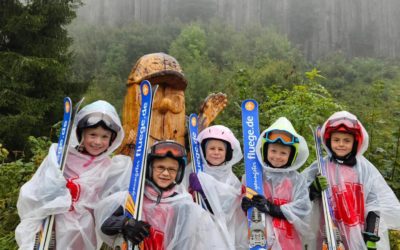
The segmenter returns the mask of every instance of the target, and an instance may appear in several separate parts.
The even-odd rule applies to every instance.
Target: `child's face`
[[[85,151],[89,154],[93,156],[95,156],[99,155],[108,149],[112,134],[112,132],[101,127],[97,127],[95,128],[87,128],[83,130],[83,144]]]
[[[332,150],[337,156],[342,157],[346,156],[347,155],[352,151],[354,140],[354,136],[351,134],[339,132],[333,132],[331,136],[331,146]]]
[[[273,143],[268,145],[267,158],[270,163],[276,168],[279,168],[286,165],[288,161],[290,154],[291,150],[290,146],[283,145],[278,143]]]
[[[179,167],[179,165],[178,161],[174,159],[169,157],[165,157],[165,158],[154,159],[152,163],[153,172],[152,177],[154,182],[158,187],[162,188],[166,188],[172,184],[175,181]]]
[[[225,143],[219,140],[215,140],[211,139],[207,142],[206,151],[206,159],[211,165],[216,166],[220,165],[221,164],[225,161],[226,153],[226,147]]]

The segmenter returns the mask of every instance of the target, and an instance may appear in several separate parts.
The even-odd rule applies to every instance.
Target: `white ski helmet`
[[[197,139],[201,145],[202,150],[204,155],[204,157],[206,157],[205,152],[206,147],[205,149],[206,144],[209,139],[214,139],[219,140],[225,143],[227,147],[226,153],[225,162],[231,160],[233,155],[233,149],[235,144],[240,145],[238,141],[230,129],[222,125],[215,125],[206,128],[202,131],[199,134]]]

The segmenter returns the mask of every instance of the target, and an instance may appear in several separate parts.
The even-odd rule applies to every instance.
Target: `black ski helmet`
[[[175,180],[175,184],[180,184],[183,180],[185,168],[187,163],[187,154],[185,148],[177,142],[170,140],[160,141],[155,143],[150,149],[147,157],[146,172],[146,179],[152,182],[153,180],[152,176],[153,174],[152,163],[154,159],[161,159],[167,157],[173,158],[173,159],[177,160],[179,165],[177,174]]]
[[[101,127],[111,132],[112,133],[111,138],[109,145],[111,145],[115,139],[120,129],[120,128],[113,120],[110,116],[104,113],[100,112],[96,112],[94,113],[90,113],[85,116],[78,122],[76,130],[76,135],[78,139],[79,143],[80,141],[81,143],[83,130],[87,128],[95,128],[100,126]]]

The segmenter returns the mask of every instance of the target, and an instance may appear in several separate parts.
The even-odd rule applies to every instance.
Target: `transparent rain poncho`
[[[243,196],[242,191],[242,184],[233,172],[232,167],[240,161],[243,157],[239,141],[234,136],[232,132],[227,128],[221,125],[216,125],[217,131],[224,132],[222,136],[210,134],[210,135],[203,132],[199,134],[198,140],[200,144],[204,139],[215,138],[223,139],[231,144],[233,150],[232,155],[232,159],[219,166],[210,166],[205,159],[203,150],[201,150],[201,155],[203,160],[204,172],[198,173],[198,178],[216,219],[222,225],[226,226],[227,237],[229,237],[229,240],[231,249],[248,249],[247,236],[247,219],[245,214],[241,208],[241,200]]]
[[[145,221],[151,225],[150,238],[144,240],[145,249],[161,249],[172,250],[189,249],[194,250],[215,249],[219,249],[223,250],[228,249],[228,244],[222,228],[216,223],[208,212],[193,202],[191,194],[185,193],[179,193],[175,187],[169,190],[163,192],[159,203],[157,203],[160,193],[155,190],[151,185],[146,184],[145,189],[143,207],[142,209],[143,213],[141,220]],[[126,199],[128,194],[127,190],[129,185],[130,168],[127,168],[119,173],[118,187],[118,191],[103,199],[98,205],[95,210],[95,215],[98,233],[101,237],[109,246],[113,246],[116,236],[109,236],[102,233],[100,228],[104,221],[112,215],[120,206],[124,207]]]
[[[363,139],[357,150],[356,159],[357,163],[353,166],[348,166],[340,164],[330,159],[332,154],[326,145],[324,140],[323,145],[328,154],[325,159],[328,177],[330,197],[329,197],[333,207],[335,221],[339,230],[346,249],[352,249],[356,250],[367,249],[362,234],[364,230],[366,217],[370,211],[374,211],[380,215],[379,231],[380,241],[377,242],[377,249],[390,249],[388,234],[388,229],[400,229],[400,204],[397,198],[382,176],[373,164],[368,161],[362,154],[368,149],[368,134],[364,127],[360,124]],[[313,203],[313,212],[312,225],[316,225],[313,230],[314,234],[314,238],[308,245],[313,249],[321,245],[322,238],[320,233],[323,226],[323,216],[321,219],[322,208],[319,201],[321,199],[316,199]],[[307,177],[307,184],[309,185],[313,182],[318,171],[317,163],[315,162],[301,173]],[[326,121],[321,131],[323,136],[326,129],[326,125],[329,120],[345,117],[356,121],[357,117],[346,111],[341,111],[334,114]]]
[[[302,249],[303,238],[308,236],[309,227],[308,222],[309,214],[311,210],[311,204],[309,198],[308,187],[306,184],[306,180],[297,170],[304,164],[308,157],[309,153],[305,139],[296,132],[289,120],[283,117],[281,117],[268,128],[262,132],[257,142],[256,149],[257,157],[263,168],[264,196],[276,205],[280,205],[280,208],[286,219],[273,218],[267,214],[266,218],[267,224],[267,238],[268,246],[272,249]],[[266,133],[273,130],[283,130],[290,133],[299,139],[298,152],[297,156],[294,161],[289,167],[283,168],[273,168],[265,163],[262,159],[262,150],[263,138]]]
[[[84,107],[78,114],[72,128],[70,148],[67,156],[64,174],[62,174],[57,163],[56,152],[57,144],[52,145],[47,156],[31,179],[21,187],[17,206],[21,221],[16,230],[16,241],[21,249],[33,249],[35,235],[39,230],[42,222],[47,216],[55,214],[56,249],[100,249],[101,241],[95,232],[95,223],[93,217],[93,209],[99,200],[113,190],[114,182],[112,177],[131,164],[130,158],[125,156],[116,156],[111,159],[111,154],[120,144],[124,136],[121,124],[115,109],[108,103],[104,101],[98,101]],[[86,115],[99,112],[107,114],[120,129],[114,141],[107,151],[96,157],[80,153],[76,148],[78,144],[76,133],[76,124]],[[80,190],[78,198],[72,205],[71,195],[66,185],[66,179],[73,178],[74,183],[79,184]]]

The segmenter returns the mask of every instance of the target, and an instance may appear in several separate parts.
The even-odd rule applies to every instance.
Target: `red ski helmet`
[[[356,151],[357,149],[358,151],[358,147],[361,147],[363,140],[363,138],[361,126],[358,120],[357,119],[353,119],[346,117],[341,117],[333,119],[327,121],[325,128],[324,136],[323,138],[326,145],[330,148],[330,141],[332,133],[337,132],[341,132],[351,134],[354,136],[355,145],[357,145]]]
[[[155,159],[159,159],[163,158],[168,157],[172,158],[178,161],[179,166],[177,174],[175,180],[176,184],[180,184],[182,181],[184,176],[184,172],[187,162],[187,156],[185,148],[177,142],[170,140],[162,141],[157,142],[151,147],[147,157],[147,164],[146,179],[152,181],[153,170],[152,167],[152,161]]]

